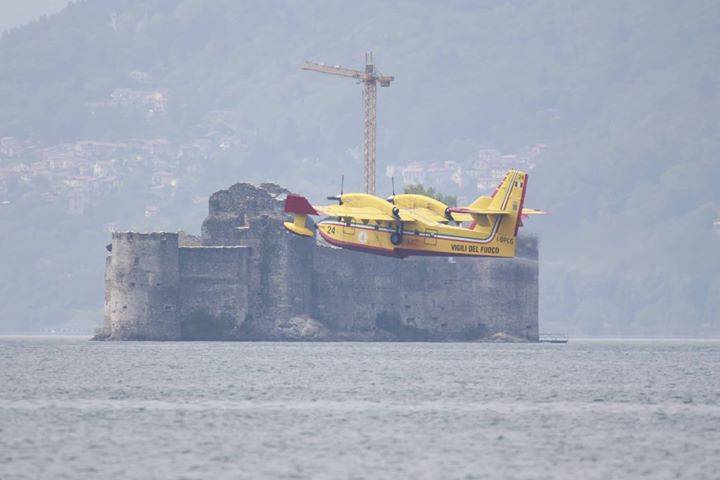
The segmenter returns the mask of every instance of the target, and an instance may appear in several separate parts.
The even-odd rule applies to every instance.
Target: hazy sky
[[[0,0],[0,33],[8,29],[23,25],[44,14],[46,15],[58,12],[68,4],[69,0]]]

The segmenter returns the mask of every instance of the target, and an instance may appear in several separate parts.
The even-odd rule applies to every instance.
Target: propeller
[[[334,200],[338,201],[339,204],[342,205],[342,198],[344,187],[344,175],[342,175],[341,178],[341,183],[340,194],[338,195],[332,196],[328,196],[327,199],[330,200]]]

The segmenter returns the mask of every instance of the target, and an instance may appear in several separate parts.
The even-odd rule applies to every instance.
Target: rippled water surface
[[[720,342],[644,342],[640,341],[574,342],[566,345],[333,343],[93,343],[82,339],[0,338],[0,479],[37,479],[156,478],[160,479],[313,478],[547,478],[578,479],[679,478],[720,479]]]

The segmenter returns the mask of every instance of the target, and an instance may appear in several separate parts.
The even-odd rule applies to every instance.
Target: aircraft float
[[[324,240],[337,247],[402,258],[410,255],[515,257],[517,231],[521,225],[523,216],[545,214],[541,211],[523,207],[528,179],[527,173],[517,170],[510,170],[491,196],[480,196],[468,207],[451,207],[431,197],[414,194],[398,194],[385,199],[370,194],[358,193],[341,194],[327,199],[337,201],[338,205],[314,206],[303,196],[289,194],[285,200],[284,211],[294,215],[293,221],[283,223],[286,229],[299,236],[314,237],[314,232],[307,225],[308,215],[328,217],[313,225]]]

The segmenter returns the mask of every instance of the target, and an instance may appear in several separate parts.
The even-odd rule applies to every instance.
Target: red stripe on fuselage
[[[400,248],[396,248],[395,250],[400,257],[415,256],[425,256],[448,257],[476,257],[474,258],[482,257],[505,258],[512,258],[499,255],[484,255],[468,253],[451,252],[444,252],[425,250],[406,249]]]
[[[509,258],[498,255],[487,255],[469,254],[457,252],[452,253],[428,250],[424,250],[396,247],[392,250],[382,248],[359,245],[357,243],[338,240],[326,234],[320,229],[318,229],[322,237],[329,243],[340,248],[358,251],[371,254],[375,254],[400,258],[404,258],[410,256],[426,256],[449,257],[484,257]]]

